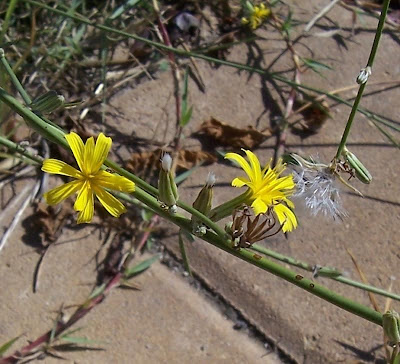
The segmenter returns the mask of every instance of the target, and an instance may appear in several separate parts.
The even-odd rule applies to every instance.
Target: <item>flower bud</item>
[[[194,203],[193,202],[193,207],[207,217],[211,209],[213,193],[213,187],[215,183],[216,179],[214,173],[210,172],[207,178],[207,180],[204,186],[199,193]]]
[[[176,203],[178,199],[178,192],[177,188],[171,168],[172,166],[172,160],[171,156],[167,153],[165,153],[161,160],[161,167],[158,184],[159,196],[159,201],[166,205],[171,213],[176,213]]]
[[[398,313],[392,310],[388,310],[382,317],[382,325],[384,330],[384,334],[386,335],[388,339],[391,344],[398,344],[400,341],[400,329],[399,327],[400,317]]]
[[[215,183],[216,179],[214,173],[210,172],[208,176],[205,184],[199,193],[196,199],[193,204],[193,207],[204,215],[208,217],[212,206],[213,191],[213,187]],[[198,219],[192,216],[192,220],[193,232],[197,235],[204,235],[206,231],[205,227],[202,224]]]
[[[50,113],[56,110],[62,106],[64,105],[65,100],[63,96],[62,95],[58,95],[55,91],[49,91],[44,94],[34,99],[30,105],[31,109],[35,112],[46,113]]]
[[[357,77],[356,82],[359,84],[365,84],[368,80],[369,77],[372,73],[372,71],[371,67],[368,66],[368,67],[362,69]]]
[[[343,155],[346,161],[350,166],[350,167],[354,169],[356,177],[364,184],[368,184],[372,181],[372,177],[370,173],[367,169],[355,155],[346,148],[345,148],[343,152]]]

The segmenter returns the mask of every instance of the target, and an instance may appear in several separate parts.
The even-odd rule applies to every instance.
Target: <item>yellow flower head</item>
[[[247,5],[249,14],[248,17],[243,17],[242,20],[242,24],[245,24],[246,26],[248,23],[253,30],[257,29],[270,14],[271,12],[269,8],[266,8],[264,4],[260,4],[259,6],[254,6],[249,2],[247,2],[248,6]]]
[[[81,138],[75,133],[72,132],[65,137],[72,151],[80,170],[78,170],[62,161],[55,159],[48,159],[43,162],[42,171],[52,174],[56,174],[63,175],[75,178],[75,180],[57,187],[45,193],[44,198],[49,205],[54,205],[59,203],[78,191],[78,195],[74,205],[74,209],[79,212],[77,223],[88,223],[92,220],[94,212],[94,195],[96,195],[99,201],[112,216],[118,217],[126,211],[125,205],[104,189],[106,188],[122,192],[133,192],[136,184],[124,177],[115,175],[100,169],[108,154],[112,143],[112,139],[100,133],[95,144],[93,137],[88,138],[85,145]]]
[[[281,225],[284,232],[291,231],[297,227],[297,220],[295,215],[291,209],[294,209],[294,204],[288,198],[291,194],[295,186],[292,175],[280,177],[280,174],[284,171],[285,167],[280,159],[275,168],[271,169],[268,163],[263,170],[261,169],[259,161],[257,157],[251,151],[242,149],[247,155],[250,165],[241,155],[234,153],[227,153],[224,157],[237,162],[247,175],[248,179],[244,177],[237,177],[232,182],[232,186],[237,187],[241,187],[246,185],[249,189],[249,199],[256,215],[267,212],[268,208],[272,207]]]

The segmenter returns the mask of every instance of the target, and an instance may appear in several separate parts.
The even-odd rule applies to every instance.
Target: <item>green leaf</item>
[[[156,255],[152,257],[143,261],[137,265],[133,267],[129,268],[126,269],[124,273],[124,277],[128,279],[141,273],[148,269],[155,261],[159,260],[160,256],[161,255]]]
[[[190,243],[192,243],[196,240],[195,239],[194,235],[189,232],[185,230],[181,229],[180,232]]]
[[[175,177],[175,183],[178,185],[184,181],[200,166],[201,166],[201,163],[184,172]]]
[[[95,344],[97,345],[106,344],[105,342],[97,341],[88,339],[84,337],[75,337],[63,335],[60,339],[67,342],[75,344],[81,344],[91,345]]]
[[[159,70],[162,71],[168,71],[170,67],[169,62],[164,60],[162,61],[160,61],[159,66]]]
[[[4,344],[0,347],[0,358],[17,340],[22,336],[20,335],[10,340]]]
[[[400,149],[400,142],[397,141],[389,132],[385,131],[382,127],[377,124],[377,122],[371,119],[371,121],[376,128],[388,139],[389,139],[391,143],[395,146]]]
[[[62,337],[67,336],[73,335],[72,334],[82,330],[83,328],[84,327],[80,327],[75,329],[74,329],[66,332],[61,335],[60,338],[64,338]]]
[[[289,8],[289,12],[287,18],[285,19],[281,29],[283,33],[285,33],[288,38],[290,34],[289,34],[292,28],[292,12]]]
[[[151,218],[156,214],[154,212],[149,210],[143,209],[141,211],[141,216],[143,220],[143,221],[148,222],[152,219]]]
[[[129,0],[117,7],[109,18],[109,20],[114,20],[120,16],[126,11],[134,7],[140,0]]]
[[[187,125],[191,118],[193,109],[193,106],[191,106],[184,114],[183,112],[181,117],[180,124],[181,127],[185,127]]]
[[[88,300],[92,299],[102,294],[103,293],[106,286],[106,285],[104,282],[103,284],[95,288],[92,292],[88,298]]]
[[[193,107],[191,106],[188,110],[188,85],[189,71],[189,67],[186,67],[184,77],[182,96],[181,117],[180,122],[180,126],[183,127],[187,125],[190,120],[192,115]]]
[[[325,64],[312,59],[300,57],[300,58],[305,65],[312,70],[322,76],[322,73],[319,71],[322,70],[333,70],[333,68]]]

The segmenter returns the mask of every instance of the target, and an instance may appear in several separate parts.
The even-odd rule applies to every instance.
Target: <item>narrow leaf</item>
[[[124,277],[128,279],[143,272],[149,268],[155,261],[159,260],[160,256],[156,255],[144,261],[133,267],[125,269]]]
[[[0,358],[17,340],[22,336],[20,335],[10,340],[4,344],[0,347]]]
[[[60,338],[62,340],[71,343],[76,344],[97,345],[104,345],[105,343],[106,342],[97,341],[88,339],[84,337],[76,337],[68,336],[64,336]]]

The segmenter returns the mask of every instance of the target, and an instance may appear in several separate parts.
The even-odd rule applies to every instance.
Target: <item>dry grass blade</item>
[[[364,283],[369,285],[369,283],[366,277],[361,268],[357,262],[356,259],[352,253],[347,247],[346,250],[347,252],[351,258],[354,265],[355,266],[360,277],[363,282]],[[379,308],[378,304],[373,293],[369,292],[368,293],[368,294],[370,301],[372,305],[376,311],[381,312]]]

